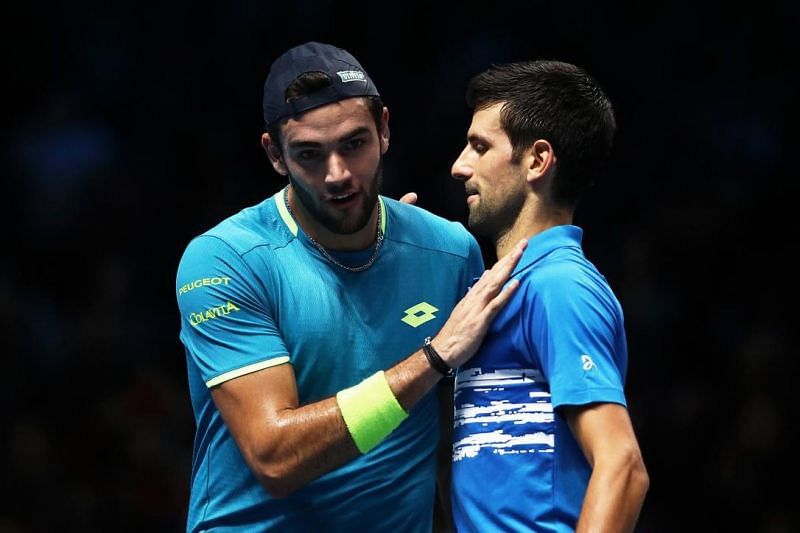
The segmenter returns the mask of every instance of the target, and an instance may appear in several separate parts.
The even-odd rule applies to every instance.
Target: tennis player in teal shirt
[[[388,148],[388,114],[371,79],[351,54],[332,45],[311,42],[291,49],[273,63],[263,91],[266,129],[261,142],[275,170],[288,178],[289,185],[257,205],[243,210],[189,242],[178,267],[176,295],[181,314],[181,340],[185,347],[190,392],[197,428],[194,449],[187,531],[430,531],[433,523],[439,419],[436,385],[474,353],[491,319],[512,294],[515,285],[500,291],[525,247],[524,239],[508,259],[499,263],[465,296],[467,285],[484,270],[476,240],[462,227],[416,207],[380,196],[381,161]]]

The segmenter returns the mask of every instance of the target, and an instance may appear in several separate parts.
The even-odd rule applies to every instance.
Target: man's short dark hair
[[[286,91],[285,97],[287,101],[312,94],[331,85],[331,81],[327,74],[320,72],[308,72],[301,75],[290,84]],[[383,109],[384,105],[380,96],[363,96],[358,98],[363,98],[366,102],[371,115],[375,121],[377,131],[380,133]],[[267,124],[266,129],[275,145],[280,151],[281,147],[281,127],[286,121],[285,120],[277,123]]]
[[[550,142],[558,159],[556,175],[553,186],[553,201],[560,205],[574,206],[582,193],[591,185],[610,154],[616,128],[616,122],[612,105],[598,83],[581,68],[571,64],[553,60],[539,60],[494,66],[472,78],[467,91],[467,104],[476,111],[503,102],[499,122],[512,143],[514,161],[519,162],[522,155],[539,138]]]

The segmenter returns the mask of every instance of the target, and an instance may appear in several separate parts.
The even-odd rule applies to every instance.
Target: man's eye
[[[298,153],[296,157],[300,160],[307,161],[315,160],[318,156],[318,152],[314,150],[303,150]]]
[[[354,151],[362,147],[367,142],[363,139],[355,139],[348,141],[345,145],[345,150],[350,151]]]
[[[487,145],[481,144],[475,144],[474,146],[473,144],[473,149],[479,154],[484,154],[488,149]]]

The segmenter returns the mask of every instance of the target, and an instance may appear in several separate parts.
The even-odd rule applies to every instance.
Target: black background
[[[619,128],[613,163],[606,177],[585,198],[577,213],[588,257],[604,272],[625,308],[630,352],[627,392],[631,412],[652,480],[638,531],[791,531],[799,527],[792,486],[789,389],[796,376],[795,264],[787,257],[798,233],[793,217],[798,186],[788,166],[797,76],[795,62],[798,19],[786,6],[757,3],[737,9],[643,2],[627,7],[555,2],[368,3],[304,1],[147,5],[131,2],[30,4],[4,8],[3,84],[4,252],[0,266],[3,384],[0,388],[0,531],[179,531],[184,527],[194,429],[173,284],[177,262],[189,239],[227,216],[270,195],[283,185],[260,148],[262,85],[271,61],[288,47],[315,39],[348,48],[370,72],[391,112],[392,144],[386,160],[384,193],[396,198],[410,189],[420,193],[419,205],[451,219],[466,221],[463,187],[449,177],[449,166],[461,150],[471,115],[462,98],[469,77],[497,62],[551,57],[582,65],[602,83],[616,106]],[[481,241],[488,264],[493,252]]]

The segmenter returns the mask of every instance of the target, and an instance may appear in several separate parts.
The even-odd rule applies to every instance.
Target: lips
[[[347,193],[343,193],[334,195],[327,195],[326,201],[334,205],[339,206],[344,206],[349,204],[357,198],[358,194],[357,192],[351,192]]]

